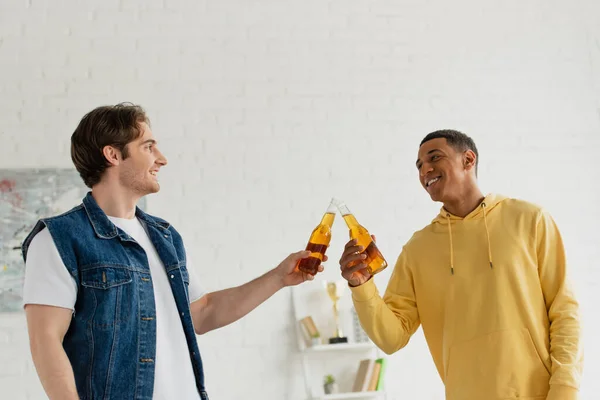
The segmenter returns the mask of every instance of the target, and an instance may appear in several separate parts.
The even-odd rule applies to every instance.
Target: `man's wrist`
[[[267,273],[265,277],[268,284],[271,287],[276,291],[277,291],[285,287],[286,287],[284,275],[278,270],[280,269],[276,267]]]
[[[377,293],[377,288],[374,283],[373,279],[370,279],[360,285],[355,287],[349,286],[352,293],[352,298],[354,301],[363,302],[370,301]]]
[[[351,283],[350,280],[348,283],[349,287],[354,288],[358,287],[365,284],[371,280],[372,278],[372,276],[370,276],[369,279],[368,279],[364,282],[357,284],[356,285]]]

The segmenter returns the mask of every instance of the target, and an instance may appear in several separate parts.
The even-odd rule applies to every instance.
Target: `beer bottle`
[[[309,257],[299,261],[298,266],[299,270],[312,275],[316,275],[318,271],[318,268],[322,261],[331,240],[331,230],[334,220],[336,211],[336,207],[332,200],[320,223],[313,231],[306,247],[311,253]]]
[[[379,250],[376,245],[367,229],[360,225],[353,214],[349,210],[345,203],[339,200],[334,200],[336,205],[347,225],[349,229],[349,233],[350,239],[357,239],[357,246],[361,246],[366,250],[362,250],[367,256],[365,260],[359,260],[352,262],[350,266],[353,266],[362,263],[367,264],[367,269],[370,274],[373,275],[385,269],[388,264]]]

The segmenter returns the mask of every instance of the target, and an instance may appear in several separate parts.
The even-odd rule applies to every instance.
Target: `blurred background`
[[[378,246],[392,265],[411,233],[431,222],[440,208],[419,185],[415,163],[419,141],[429,132],[445,128],[462,130],[474,139],[480,151],[479,181],[485,193],[494,192],[535,202],[550,210],[563,234],[572,277],[584,316],[585,366],[581,399],[592,400],[600,391],[600,344],[600,324],[594,308],[600,302],[598,179],[595,175],[600,145],[600,2],[594,0],[560,1],[386,0],[379,1],[337,0],[305,1],[105,0],[0,0],[0,169],[71,168],[69,137],[84,114],[97,106],[128,101],[142,105],[148,112],[154,133],[170,164],[161,171],[161,192],[146,198],[146,211],[169,220],[182,234],[207,292],[241,284],[271,269],[292,251],[302,250],[333,195],[345,200],[360,222],[378,237]],[[286,288],[238,323],[199,337],[209,393],[213,399],[305,400],[306,396],[291,293]],[[20,312],[0,313],[0,399],[45,399],[29,353],[24,313]],[[388,358],[387,399],[443,400],[443,389],[420,329],[406,348]],[[323,291],[323,279],[339,279],[338,262],[349,232],[338,215],[325,271],[309,287]],[[375,278],[380,290],[385,289],[392,267]],[[358,354],[345,368],[355,372]],[[322,375],[310,385],[321,386]]]

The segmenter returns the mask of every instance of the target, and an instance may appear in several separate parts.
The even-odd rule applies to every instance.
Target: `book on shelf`
[[[364,359],[360,361],[352,388],[352,392],[357,392],[376,391],[383,390],[384,376],[386,368],[386,358],[379,358],[377,359]]]
[[[375,361],[371,359],[364,359],[360,361],[359,365],[353,385],[352,392],[360,392],[365,391],[365,387],[368,380],[369,373],[372,368],[372,365]]]
[[[384,382],[385,380],[383,379],[385,375],[387,364],[387,359],[385,358],[380,358],[376,360],[376,362],[381,365],[380,366],[379,376],[375,391],[376,390],[379,391],[384,390]]]
[[[366,391],[375,391],[377,387],[377,384],[379,380],[379,373],[381,368],[381,364],[375,361],[372,368],[371,373],[370,380],[367,388]]]

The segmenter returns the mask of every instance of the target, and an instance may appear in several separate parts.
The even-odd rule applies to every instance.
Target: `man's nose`
[[[162,152],[158,151],[158,157],[156,161],[156,162],[162,166],[164,166],[168,164],[168,160],[166,158],[163,154]]]
[[[423,177],[432,170],[432,169],[431,165],[427,163],[423,163],[420,168],[419,173],[420,173],[420,177]]]

